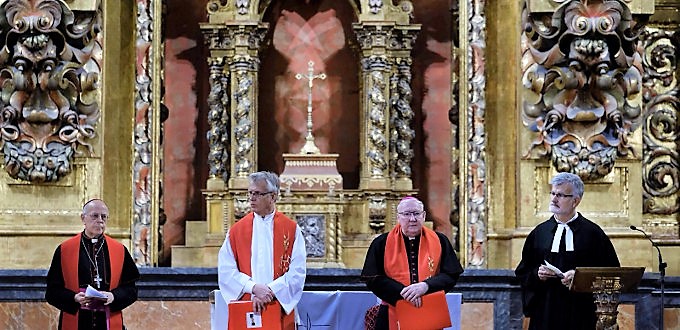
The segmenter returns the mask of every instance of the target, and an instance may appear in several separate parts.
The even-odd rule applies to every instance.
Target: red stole
[[[293,246],[295,239],[297,223],[287,217],[282,213],[277,211],[274,215],[273,222],[273,253],[274,279],[278,278],[288,271],[290,264]],[[254,212],[250,212],[231,227],[230,232],[230,243],[239,271],[252,277],[251,261]],[[295,321],[294,313],[283,316],[284,329],[293,329]],[[250,294],[244,294],[241,300],[250,300]]]
[[[385,250],[384,268],[387,276],[407,286],[410,285],[410,276],[408,258],[400,225],[397,225],[388,233]],[[438,273],[442,250],[438,235],[432,230],[424,226],[421,231],[418,254],[418,281],[422,281]],[[394,306],[388,305],[388,309],[390,329],[397,329],[395,310]]]
[[[78,264],[79,260],[79,252],[81,245],[81,237],[82,233],[79,234],[67,240],[61,244],[61,262],[62,272],[66,288],[74,292],[79,292]],[[111,276],[110,291],[116,288],[119,283],[122,271],[125,252],[124,246],[107,235],[104,235],[108,249],[111,271]],[[78,312],[72,314],[61,312],[62,316],[62,330],[74,330],[78,329]],[[110,312],[109,329],[114,330],[122,330],[123,327],[121,311]]]

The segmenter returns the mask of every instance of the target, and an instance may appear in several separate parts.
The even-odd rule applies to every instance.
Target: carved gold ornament
[[[550,15],[530,14],[525,5],[523,13],[522,62],[524,93],[521,115],[524,125],[531,130],[538,133],[536,140],[532,143],[526,156],[534,149],[538,149],[538,155],[550,157],[552,164],[558,171],[575,173],[585,179],[595,179],[603,177],[611,171],[617,158],[627,156],[633,150],[627,139],[642,121],[642,53],[637,41],[643,24],[634,18],[627,3],[620,0],[583,1],[565,1]]]
[[[87,142],[95,136],[95,126],[100,116],[99,100],[100,96],[99,81],[102,48],[98,38],[101,27],[100,11],[71,11],[62,1],[50,0],[9,0],[0,5],[0,39],[3,47],[0,51],[0,85],[2,89],[0,117],[0,129],[4,158],[4,168],[12,178],[32,182],[57,181],[71,172],[71,164],[80,147],[84,147],[91,155],[93,147]]]

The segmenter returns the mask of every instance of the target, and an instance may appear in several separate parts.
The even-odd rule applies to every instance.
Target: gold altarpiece
[[[576,172],[587,181],[586,198],[579,210],[605,228],[619,251],[641,250],[650,252],[643,254],[620,253],[623,265],[643,265],[654,271],[654,257],[644,238],[628,229],[631,224],[648,229],[656,240],[670,250],[678,250],[678,196],[677,135],[676,70],[673,39],[680,18],[673,14],[674,1],[639,1],[635,0],[575,1],[532,0],[517,2],[495,2],[468,0],[453,3],[451,13],[454,24],[451,126],[451,151],[452,221],[458,224],[458,243],[464,266],[476,268],[515,268],[525,237],[535,225],[547,218],[548,179],[558,170]],[[406,11],[412,4],[405,0],[394,6],[389,2],[350,2],[358,15],[353,26],[360,48],[361,111],[361,176],[359,189],[332,193],[294,193],[281,199],[279,207],[294,215],[321,213],[328,215],[326,257],[314,260],[321,265],[361,266],[365,250],[374,234],[390,228],[398,198],[413,191],[407,170],[391,164],[409,164],[410,158],[391,163],[388,131],[399,128],[375,118],[390,118],[391,108],[383,102],[397,93],[387,81],[395,73],[409,82],[410,45],[417,36],[418,26],[411,24]],[[208,4],[209,22],[201,25],[210,53],[210,156],[211,178],[207,181],[208,222],[187,225],[187,246],[173,249],[173,265],[213,265],[216,251],[230,225],[246,211],[246,175],[257,168],[257,91],[258,60],[268,26],[260,20],[269,2],[245,1],[212,1]],[[590,48],[600,52],[605,38],[571,42],[560,56],[559,49],[541,58],[545,45],[559,44],[561,34],[577,35],[580,24],[553,29],[544,22],[562,23],[585,10],[596,8],[601,11],[597,23],[586,22],[585,28],[603,29],[623,40],[602,63],[577,72],[598,72],[597,77],[585,76],[574,81],[569,70],[559,66],[589,56]],[[606,93],[606,109],[586,109],[574,95],[586,94],[585,79]],[[551,126],[547,125],[550,107],[536,108],[536,99],[550,106],[560,102],[566,106]],[[571,138],[550,140],[555,124],[568,130],[558,133]],[[559,35],[543,36],[545,43],[532,45],[529,39],[556,30]],[[586,110],[584,114],[571,114],[568,107]],[[569,97],[556,100],[555,96],[566,89]],[[544,61],[562,56],[559,64]],[[593,102],[585,95],[584,105],[594,106]],[[627,40],[621,34],[637,36]]]
[[[360,142],[359,151],[361,162],[359,189],[343,190],[341,185],[332,189],[326,184],[320,189],[289,189],[282,194],[276,207],[299,221],[312,220],[313,226],[303,225],[303,232],[321,222],[323,235],[304,234],[311,239],[322,239],[319,252],[310,251],[310,265],[321,267],[360,267],[366,249],[374,234],[392,226],[390,219],[395,219],[396,203],[404,195],[414,193],[410,176],[413,132],[410,126],[413,114],[410,108],[411,51],[421,25],[410,23],[413,6],[409,1],[401,1],[397,6],[389,2],[350,1],[357,20],[352,26],[360,60],[355,69],[360,72]],[[210,52],[209,59],[211,93],[208,97],[209,113],[210,175],[204,193],[207,203],[207,224],[187,224],[196,227],[196,232],[187,232],[187,242],[194,242],[182,247],[172,247],[173,265],[214,265],[217,250],[224,240],[226,229],[248,211],[247,190],[249,173],[258,170],[257,154],[258,74],[261,51],[271,41],[266,39],[269,26],[262,20],[270,1],[209,1],[207,8],[209,20],[200,25]],[[390,104],[397,101],[405,105],[405,111],[399,111]],[[200,237],[189,239],[190,234]]]
[[[679,191],[677,152],[677,67],[675,38],[680,20],[675,9],[678,1],[571,1],[529,0],[513,4],[512,8],[490,3],[484,8],[486,17],[505,17],[505,20],[486,20],[484,54],[505,53],[504,59],[486,55],[484,132],[486,140],[486,190],[481,195],[489,197],[487,230],[467,234],[468,239],[482,235],[486,249],[469,249],[474,261],[482,259],[487,268],[514,268],[520,260],[524,240],[532,228],[549,217],[548,208],[549,179],[559,170],[579,174],[586,183],[585,196],[578,210],[602,227],[613,241],[622,264],[628,266],[645,266],[648,271],[657,271],[656,252],[645,238],[630,229],[631,225],[645,229],[662,248],[664,255],[676,255],[680,244],[678,223]],[[466,229],[472,229],[473,218],[468,218]],[[461,94],[461,113],[467,99]],[[475,258],[475,250],[489,257]],[[514,59],[516,66],[507,65],[507,58]],[[459,81],[471,81],[469,76],[461,75]],[[611,43],[612,37],[622,43]],[[474,238],[467,246],[474,247]]]
[[[2,137],[3,170],[0,179],[0,239],[8,252],[0,256],[0,268],[46,268],[58,243],[82,230],[79,214],[83,203],[92,198],[105,198],[112,214],[106,230],[110,235],[131,246],[132,192],[132,140],[135,86],[131,82],[135,78],[134,49],[135,5],[131,0],[114,1],[82,0],[48,1],[2,0],[0,4],[4,18],[1,75],[3,92]]]
[[[60,70],[73,69],[88,83],[56,90],[79,102],[71,109],[87,118],[82,140],[61,139],[61,145],[76,146],[67,171],[24,173],[12,163],[31,168],[31,162],[4,163],[0,181],[0,226],[3,244],[22,250],[21,254],[5,253],[0,259],[0,268],[46,268],[55,245],[82,228],[78,218],[82,202],[93,197],[105,197],[113,214],[107,232],[127,243],[141,267],[157,264],[162,174],[161,143],[163,44],[161,30],[163,1],[46,0],[65,21],[72,17],[101,19],[89,50],[77,42],[73,53],[94,55],[82,57],[56,57]],[[536,139],[550,130],[540,129],[534,112],[526,111],[525,102],[554,97],[555,93],[541,94],[558,84],[536,89],[528,77],[527,54],[537,54],[546,50],[527,48],[524,39],[541,16],[561,20],[566,16],[564,8],[580,1],[537,0],[508,2],[503,1],[459,0],[452,3],[453,36],[452,58],[451,161],[455,165],[449,174],[452,190],[452,218],[458,225],[458,243],[464,266],[478,268],[515,268],[528,230],[547,217],[548,179],[564,161],[555,153],[540,154],[531,144],[555,146]],[[677,0],[639,1],[587,1],[590,6],[616,2],[625,14],[644,24],[635,44],[638,57],[629,52],[621,76],[629,75],[630,68],[639,68],[639,85],[627,83],[625,91],[628,104],[641,103],[640,118],[620,117],[629,153],[600,158],[609,170],[588,179],[582,213],[602,225],[613,240],[624,265],[646,266],[648,271],[655,271],[653,249],[637,233],[626,230],[629,225],[645,228],[669,258],[668,274],[680,274],[678,228],[679,196],[677,140],[677,33],[680,23]],[[354,29],[359,56],[361,105],[360,185],[357,190],[296,192],[283,197],[278,207],[294,216],[324,215],[324,249],[313,261],[313,265],[359,267],[372,236],[392,227],[397,199],[414,192],[410,177],[410,152],[391,147],[399,142],[410,147],[408,128],[411,124],[408,111],[400,126],[391,121],[393,97],[407,102],[411,96],[393,87],[392,80],[410,84],[411,49],[420,29],[410,19],[414,4],[406,1],[349,1],[356,14]],[[206,183],[207,221],[186,222],[186,246],[173,248],[173,266],[214,266],[216,251],[233,221],[246,211],[247,173],[257,169],[257,111],[259,58],[268,27],[261,16],[272,1],[208,1],[208,22],[200,24],[209,53],[209,156],[210,178]],[[0,56],[3,82],[19,76],[11,56]],[[533,58],[531,62],[555,73],[566,71]],[[32,0],[0,1],[1,6],[39,3]],[[14,32],[18,37],[10,39],[9,49],[16,52],[21,32]],[[15,83],[1,85],[8,96],[17,91]],[[41,36],[26,44],[45,45]],[[395,131],[404,141],[389,140]],[[613,99],[619,102],[624,94],[616,92]],[[619,75],[606,73],[602,81]],[[90,105],[98,103],[98,111],[93,112]],[[632,255],[621,251],[643,251]],[[43,59],[28,56],[36,63]]]

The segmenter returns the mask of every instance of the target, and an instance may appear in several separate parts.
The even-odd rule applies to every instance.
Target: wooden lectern
[[[601,330],[605,329],[610,330],[617,330],[618,326],[617,321],[619,298],[620,293],[628,292],[636,290],[641,280],[644,271],[644,267],[576,267],[575,274],[570,289],[576,292],[591,292],[595,299],[597,320],[596,329]]]

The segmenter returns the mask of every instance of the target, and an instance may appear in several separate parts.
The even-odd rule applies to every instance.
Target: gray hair
[[[584,184],[579,176],[571,173],[564,172],[560,172],[553,177],[550,182],[551,185],[555,185],[570,184],[572,188],[574,194],[580,198],[582,198],[584,191]]]
[[[273,192],[278,194],[280,189],[280,183],[278,175],[272,172],[266,171],[261,171],[252,173],[248,176],[250,184],[253,184],[264,181],[267,185],[267,192]]]

